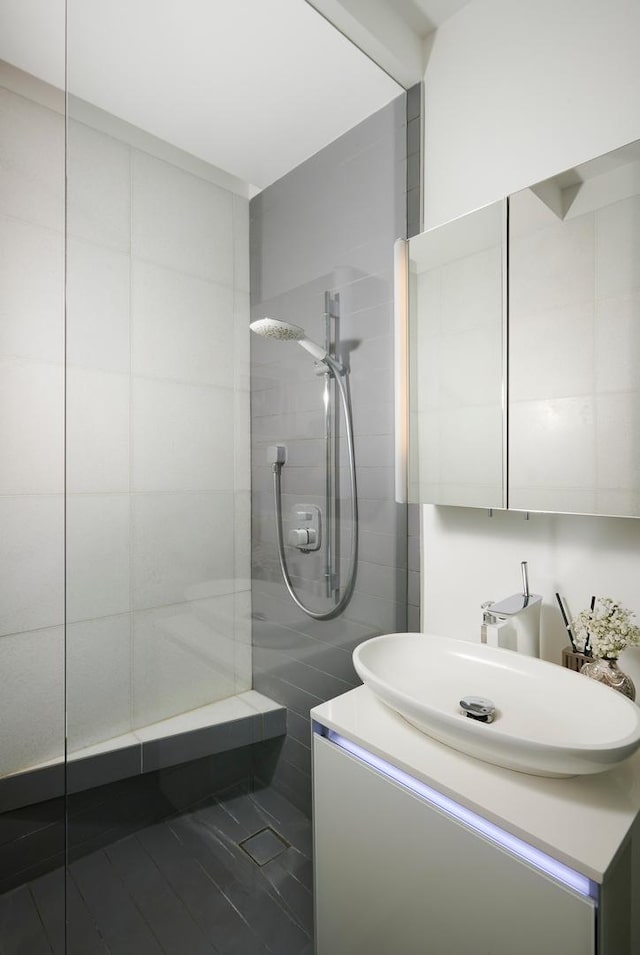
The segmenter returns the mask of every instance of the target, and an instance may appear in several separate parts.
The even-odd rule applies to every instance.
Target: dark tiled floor
[[[145,829],[70,864],[66,887],[68,919],[67,955],[303,955],[312,955],[312,874],[310,821],[276,792],[266,789],[253,793],[240,792]],[[0,954],[8,955],[65,955],[64,922],[65,900],[64,870],[56,870],[0,897]],[[283,851],[259,867],[238,844],[269,826],[287,843]]]

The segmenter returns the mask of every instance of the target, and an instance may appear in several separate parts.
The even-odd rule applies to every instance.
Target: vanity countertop
[[[601,881],[640,811],[640,750],[624,763],[605,773],[561,779],[535,776],[504,769],[463,754],[425,735],[384,704],[364,685],[311,710],[312,719],[357,744],[597,882]]]

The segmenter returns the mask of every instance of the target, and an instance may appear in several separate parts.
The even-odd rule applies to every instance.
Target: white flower
[[[583,652],[590,649],[595,657],[614,659],[628,646],[640,644],[640,628],[634,625],[631,621],[635,614],[609,598],[598,598],[594,608],[581,611],[571,622],[577,649]]]

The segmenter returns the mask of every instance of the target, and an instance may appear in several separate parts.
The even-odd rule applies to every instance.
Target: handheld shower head
[[[250,323],[250,330],[263,337],[275,339],[281,341],[296,341],[318,361],[325,361],[328,353],[325,349],[307,337],[304,329],[300,326],[265,317]]]
[[[264,317],[255,321],[250,324],[250,329],[255,333],[263,337],[272,338],[279,340],[298,341],[307,337],[304,329],[299,326],[281,321],[272,319],[268,317]]]

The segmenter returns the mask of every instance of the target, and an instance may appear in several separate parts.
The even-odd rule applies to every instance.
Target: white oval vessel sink
[[[510,651],[438,636],[418,633],[396,633],[373,638],[358,646],[353,654],[354,666],[361,679],[378,697],[424,733],[464,753],[506,768],[541,776],[568,776],[604,772],[629,757],[640,745],[640,708],[616,691],[562,667]],[[481,723],[464,715],[458,701],[468,696],[489,698],[496,706],[494,723]]]

